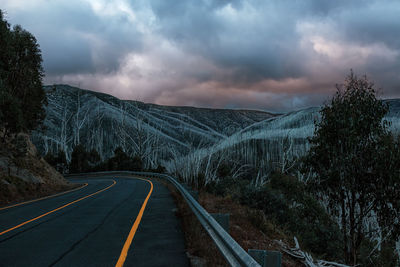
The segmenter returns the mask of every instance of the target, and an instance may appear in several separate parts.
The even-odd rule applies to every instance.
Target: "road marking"
[[[3,210],[10,208],[15,207],[22,205],[27,204],[38,201],[54,197],[58,196],[71,192],[81,189],[87,186],[88,184],[89,183],[85,183],[85,184],[77,188],[70,190],[59,193],[52,195],[40,198],[27,201],[23,202],[8,206],[2,207],[1,206],[0,211]]]
[[[138,178],[135,177],[135,179],[138,179],[146,181],[150,183],[151,187],[149,192],[144,202],[143,203],[138,215],[131,229],[122,249],[121,253],[117,262],[116,267],[121,267],[123,266],[125,261],[130,247],[135,234],[139,225],[145,209],[148,201],[150,197],[153,190],[153,185],[151,181],[146,179]]]
[[[50,214],[62,209],[73,204],[85,199],[102,192],[112,187],[117,183],[115,182],[117,181],[113,180],[113,184],[105,188],[93,193],[86,196],[78,199],[59,207],[55,209],[45,213],[39,216],[24,222],[8,229],[2,232],[0,232],[0,236],[6,233],[16,229],[22,226],[39,219]]]

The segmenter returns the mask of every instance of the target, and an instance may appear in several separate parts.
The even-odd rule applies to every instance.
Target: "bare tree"
[[[279,144],[281,148],[280,158],[279,162],[276,162],[279,167],[281,173],[285,174],[292,170],[296,165],[297,161],[296,157],[294,157],[293,152],[293,148],[294,142],[293,138],[290,137],[290,130],[285,137],[280,140]]]
[[[69,116],[67,107],[67,103],[65,103],[63,107],[63,110],[61,120],[61,126],[59,139],[59,145],[64,152],[67,160],[69,162],[70,160],[69,153],[67,153],[68,149],[68,143],[71,141],[72,137],[69,137],[68,134],[67,129],[68,131],[68,124],[73,115]]]
[[[78,90],[77,95],[77,107],[74,120],[74,145],[80,144],[80,131],[83,127],[86,122],[88,115],[89,109],[86,109],[86,111],[82,112],[81,107],[81,92],[82,91]]]
[[[119,128],[119,137],[121,141],[121,146],[128,150],[128,153],[138,156],[142,160],[144,168],[155,168],[159,161],[159,152],[161,149],[160,135],[151,132],[156,132],[160,130],[153,127],[148,124],[145,120],[145,113],[138,106],[136,102],[134,106],[136,113],[134,118],[135,122],[133,125],[128,125],[134,127],[128,127],[127,122],[126,122],[129,117],[129,113],[127,111],[127,106],[121,107],[123,113],[122,118],[122,124]]]
[[[94,118],[91,126],[89,127],[90,131],[90,135],[87,136],[87,142],[89,148],[94,149],[99,153],[101,159],[104,159],[103,149],[104,141],[104,136],[103,123],[104,113],[101,109],[102,105],[100,105],[100,103],[98,99],[97,98],[96,105],[96,114],[95,118]]]
[[[121,116],[121,122],[118,126],[118,133],[120,142],[120,146],[121,146],[124,152],[128,152],[127,149],[127,128],[126,124],[127,110],[126,104],[123,100],[120,104],[120,108],[119,108]]]

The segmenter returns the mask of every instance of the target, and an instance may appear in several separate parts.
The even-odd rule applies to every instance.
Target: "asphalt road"
[[[168,190],[161,184],[155,181],[149,181],[111,176],[103,176],[94,178],[71,180],[80,183],[88,183],[88,185],[78,190],[54,197],[6,209],[0,210],[0,266],[116,266],[121,263],[125,266],[190,266],[185,253],[184,239],[180,224],[174,213],[176,207]]]

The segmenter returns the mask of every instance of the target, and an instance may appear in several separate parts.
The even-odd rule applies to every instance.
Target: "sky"
[[[400,1],[396,0],[219,0],[181,0],[177,1],[159,0],[0,0],[0,8],[6,13],[5,17],[12,25],[19,24],[35,36],[41,48],[45,73],[44,84],[67,84],[110,94],[122,99],[129,99],[165,105],[183,105],[218,108],[248,108],[281,112],[319,105],[328,101],[335,91],[335,85],[342,83],[352,68],[358,76],[365,75],[374,82],[382,98],[400,98]]]

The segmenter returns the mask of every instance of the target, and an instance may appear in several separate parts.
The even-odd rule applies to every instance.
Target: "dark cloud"
[[[52,39],[40,38],[44,40],[40,44],[44,60],[44,68],[47,75],[54,75],[71,74],[86,73],[94,70],[94,67],[91,56],[91,49],[89,44],[84,40],[82,40],[72,34],[61,38],[59,34],[57,38]]]
[[[340,28],[343,32],[346,39],[356,42],[364,43],[369,43],[380,42],[385,43],[389,48],[400,49],[400,39],[396,33],[400,32],[400,22],[399,18],[400,10],[400,3],[397,1],[387,1],[383,0],[381,1],[370,1],[362,5],[358,5],[358,8],[347,10],[343,9],[335,14],[332,14],[332,19],[339,29]]]
[[[49,1],[45,0],[7,0],[5,5],[10,22],[21,24],[36,36],[42,48],[47,82],[66,82],[113,94],[123,98],[139,99],[164,104],[222,107],[250,107],[283,110],[318,104],[332,94],[335,84],[342,82],[351,68],[360,75],[367,74],[385,93],[387,97],[400,97],[400,39],[397,35],[400,30],[400,3],[396,0],[362,0],[358,1],[338,0],[306,0],[302,1],[282,0],[234,0],[192,0],[176,1],[154,0],[88,0],[84,1],[72,0]]]
[[[221,66],[233,69],[238,80],[250,81],[265,78],[281,78],[291,76],[297,76],[301,74],[301,69],[291,58],[292,51],[297,49],[295,26],[296,10],[289,11],[292,15],[286,13],[285,18],[280,17],[281,7],[261,2],[257,2],[253,5],[239,1],[232,3],[228,1],[182,1],[177,5],[170,5],[165,1],[151,1],[153,10],[159,21],[159,33],[166,37],[171,39],[178,45],[190,53],[199,53]],[[302,55],[298,55],[299,60]]]
[[[300,36],[297,31],[298,22],[305,19],[314,19],[319,20],[326,15],[341,9],[345,6],[354,6],[344,1],[244,1],[181,1],[177,4],[171,5],[168,1],[151,1],[151,6],[159,22],[159,33],[174,41],[189,53],[199,53],[220,66],[234,70],[232,78],[237,82],[256,82],[265,78],[280,79],[305,75],[304,65],[307,59],[299,47]]]
[[[125,14],[121,14],[108,17],[102,17],[94,12],[93,8],[89,4],[82,1],[60,1],[56,3],[51,1],[45,1],[45,4],[40,4],[34,8],[18,9],[16,13],[10,11],[8,16],[11,22],[20,24],[35,35],[40,45],[44,60],[44,66],[47,74],[52,75],[59,75],[102,72],[106,73],[118,70],[120,61],[129,51],[141,49],[142,41],[142,37],[136,26],[127,19]]]
[[[228,1],[181,1],[177,4],[166,1],[151,1],[151,6],[159,22],[159,33],[174,41],[189,53],[198,53],[222,67],[234,70],[232,78],[237,82],[256,82],[263,79],[283,79],[289,77],[298,77],[307,75],[309,55],[305,55],[299,44],[302,37],[298,31],[299,23],[306,21],[317,24],[326,24],[330,25],[339,32],[344,40],[361,44],[383,43],[389,47],[398,50],[400,39],[395,33],[399,31],[400,20],[396,19],[399,13],[400,3],[386,0],[384,4],[380,1],[288,1],[237,1],[233,3]],[[370,62],[375,61],[371,57]],[[349,69],[356,66],[348,66]]]

